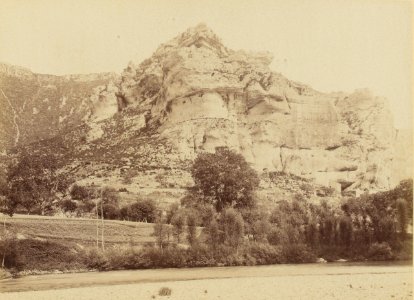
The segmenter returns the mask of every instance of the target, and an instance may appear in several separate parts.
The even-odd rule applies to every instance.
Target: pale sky
[[[408,1],[378,0],[334,0],[287,0],[283,1],[261,0],[212,0],[208,1],[174,0],[88,0],[70,1],[48,0],[0,0],[0,61],[30,68],[33,72],[54,74],[85,73],[109,71],[121,72],[132,58],[142,60],[149,57],[159,45],[200,22],[207,24],[222,40],[227,47],[236,50],[270,51],[275,56],[271,68],[275,71],[280,72],[290,79],[307,84],[322,92],[339,91],[349,92],[359,88],[370,88],[377,96],[384,96],[389,99],[397,128],[412,127],[412,3]]]

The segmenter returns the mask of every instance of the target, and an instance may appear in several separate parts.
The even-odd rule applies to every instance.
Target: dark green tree
[[[237,249],[243,241],[244,235],[244,222],[242,217],[240,213],[235,210],[231,208],[228,208],[221,213],[219,220],[219,224],[220,228],[223,233],[223,239],[224,243],[232,247]]]
[[[77,205],[75,201],[68,199],[64,199],[60,204],[61,207],[64,212],[73,212],[77,209]]]
[[[92,194],[88,189],[87,187],[75,184],[71,187],[70,192],[71,198],[74,200],[85,200],[89,199]]]
[[[127,213],[128,219],[132,221],[145,222],[154,222],[156,218],[157,207],[154,201],[150,200],[139,200],[127,207]]]
[[[100,197],[103,202],[103,204],[111,204],[117,206],[118,206],[119,200],[119,196],[118,192],[115,188],[106,186],[101,189],[101,193]]]
[[[166,225],[164,219],[160,217],[158,217],[156,222],[154,225],[154,230],[153,235],[154,235],[156,239],[156,243],[161,250],[167,246],[167,238],[169,231],[167,223]]]
[[[202,153],[198,155],[193,164],[191,171],[195,184],[195,189],[201,193],[204,201],[211,203],[215,206],[216,210],[220,212],[227,207],[246,207],[254,205],[254,198],[253,193],[259,184],[259,178],[256,171],[252,169],[241,154],[238,154],[226,148],[218,148],[215,153]]]
[[[172,216],[171,223],[173,227],[173,234],[176,239],[176,242],[179,243],[181,242],[181,237],[184,232],[184,227],[186,223],[186,221],[185,216],[180,212],[177,212],[173,217]]]
[[[396,204],[397,208],[397,212],[398,224],[401,237],[404,241],[406,234],[406,229],[408,221],[408,207],[407,203],[405,199],[399,198]]]
[[[197,226],[196,228],[197,222],[195,214],[191,213],[188,213],[187,216],[187,240],[190,245],[190,246],[194,246],[197,242]]]
[[[50,152],[30,154],[26,152],[22,152],[19,156],[16,162],[9,165],[7,176],[7,196],[6,205],[8,208],[8,213],[12,215],[19,204],[25,208],[29,214],[33,209],[37,208],[42,215],[51,209],[59,194],[66,194],[68,188],[73,181],[71,177],[64,173],[60,172],[57,157]]]

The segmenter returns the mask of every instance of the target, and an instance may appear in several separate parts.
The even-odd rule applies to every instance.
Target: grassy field
[[[88,246],[96,244],[97,227],[97,221],[93,219],[67,218],[48,217],[36,216],[16,215],[12,217],[0,216],[1,223],[5,222],[7,229],[15,233],[18,239],[23,239],[30,238],[57,242],[62,243],[75,243],[84,246]],[[145,223],[122,221],[104,220],[104,238],[106,244],[130,244],[135,246],[156,241],[152,235],[153,231],[153,224],[149,223]],[[101,221],[99,221],[99,239],[101,235],[102,226]]]

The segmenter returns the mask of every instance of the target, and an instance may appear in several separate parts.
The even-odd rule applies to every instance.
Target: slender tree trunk
[[[95,205],[96,203],[96,246],[98,250],[99,248],[99,222],[98,209],[98,205],[96,201]]]
[[[104,250],[104,223],[103,208],[103,199],[101,199],[101,215],[102,227],[101,231],[102,247],[103,252]]]
[[[3,253],[2,262],[1,266],[4,270],[5,264],[6,248],[7,248],[6,246],[7,242],[6,231],[6,215],[4,215],[3,225],[4,233],[4,237],[5,245]]]

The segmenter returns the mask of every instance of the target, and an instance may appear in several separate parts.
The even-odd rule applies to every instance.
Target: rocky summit
[[[288,79],[268,68],[273,58],[269,52],[253,53],[228,49],[208,27],[202,24],[186,31],[158,48],[151,57],[141,62],[132,61],[119,76],[112,74],[75,75],[65,76],[38,75],[26,70],[4,65],[0,66],[0,101],[2,109],[0,146],[4,149],[38,141],[35,147],[53,147],[65,160],[67,170],[75,174],[80,184],[108,184],[120,187],[126,186],[142,193],[156,195],[166,200],[176,198],[192,183],[188,167],[199,152],[213,152],[218,147],[227,147],[241,153],[261,175],[264,194],[271,198],[281,185],[275,174],[285,175],[285,183],[295,177],[295,184],[316,187],[328,187],[342,193],[389,189],[411,174],[410,156],[412,147],[411,136],[394,129],[392,116],[385,99],[373,95],[367,90],[358,90],[350,94],[319,92],[306,85]]]

